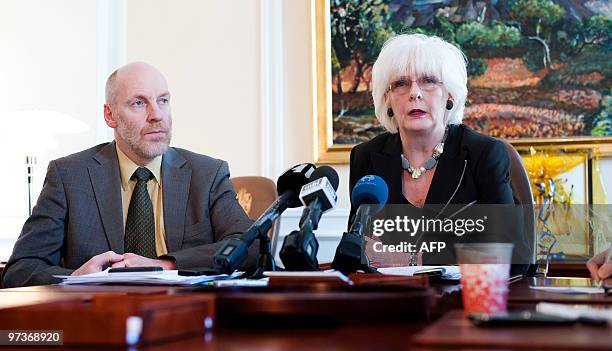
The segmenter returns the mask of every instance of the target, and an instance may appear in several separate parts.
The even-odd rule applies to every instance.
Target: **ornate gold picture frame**
[[[314,79],[313,90],[314,110],[313,123],[315,126],[315,160],[317,163],[336,164],[344,164],[348,163],[350,151],[355,144],[347,142],[345,138],[342,143],[335,142],[334,131],[334,124],[338,122],[334,120],[333,105],[334,107],[332,83],[335,78],[337,81],[339,76],[332,75],[332,31],[331,24],[332,15],[331,0],[312,0],[312,27],[313,49],[313,71]],[[584,87],[584,91],[588,91],[587,98],[592,97],[588,94],[593,94],[597,95],[597,101],[599,108],[592,111],[593,116],[597,115],[596,118],[603,118],[604,126],[604,136],[589,136],[586,131],[594,128],[594,123],[590,118],[585,123],[581,118],[577,123],[580,125],[587,125],[584,133],[569,137],[528,137],[528,135],[522,135],[516,138],[508,138],[506,139],[518,148],[550,146],[569,147],[573,149],[588,148],[597,149],[597,151],[606,154],[612,153],[612,136],[608,135],[612,117],[609,111],[612,106],[612,90],[609,91],[600,89],[600,86],[610,81],[611,77],[608,75],[609,65],[604,63],[603,65],[595,65],[592,74],[586,74],[589,72],[576,72],[572,71],[573,78],[580,79],[592,79]],[[397,1],[384,0],[376,2],[377,6],[387,6],[387,11],[396,11],[398,6],[414,6],[411,16],[419,16],[418,11],[422,11],[418,7],[418,2],[414,2],[414,5],[405,5],[411,2],[402,3]],[[551,72],[562,70],[562,58],[548,57],[548,63],[544,60],[545,67],[534,75],[534,77],[544,74],[544,69]],[[522,113],[530,113],[529,118],[533,118],[539,114],[545,114],[551,111],[555,113],[554,104],[547,109],[534,107],[532,112],[529,107],[518,112]],[[441,1],[442,7],[436,9],[436,16],[441,16],[440,13],[448,15],[448,18],[457,18],[460,9],[448,7],[444,7]],[[496,59],[480,57],[476,54],[470,54],[469,49],[463,48],[466,51],[472,62],[478,62],[482,63],[491,65]],[[567,91],[551,92],[548,97],[549,102],[558,100],[564,98],[572,98]],[[580,21],[585,26],[593,24],[587,21],[592,17],[601,16],[595,13],[586,13]],[[486,109],[495,104],[482,104],[484,111],[475,111],[473,114],[477,116],[482,113],[491,113]],[[350,1],[336,0],[332,0],[335,6],[344,6]],[[493,108],[493,119],[495,119],[495,113],[510,113],[507,111],[498,111]],[[561,2],[553,1],[553,6],[557,8],[561,8]],[[486,128],[482,130],[477,126],[471,126],[476,130],[487,133]],[[561,74],[556,74],[554,79],[564,79]],[[362,6],[369,1],[363,1],[358,4],[353,6]],[[483,2],[478,6],[494,6],[487,3]],[[577,118],[579,112],[575,112],[571,118]],[[489,134],[496,136],[505,136],[503,131],[497,135]],[[480,19],[481,23],[487,24],[486,19]],[[528,33],[519,33],[524,37],[528,37]],[[510,23],[506,29],[513,31]],[[608,24],[609,18],[604,18],[603,21]],[[406,28],[405,32],[408,32],[415,28]],[[435,31],[429,34],[442,35]],[[558,24],[565,20],[560,17]],[[460,21],[455,23],[466,23],[465,17],[463,22]],[[466,124],[469,124],[470,118],[467,118]],[[542,124],[541,120],[533,123]],[[482,11],[488,14],[493,11]],[[525,62],[531,58],[525,57]],[[509,105],[504,105],[503,108],[508,108]],[[506,60],[514,60],[509,58],[503,58]],[[472,117],[471,121],[479,117]],[[559,11],[568,11],[566,8]],[[521,94],[528,94],[523,91]],[[351,137],[347,140],[354,140]],[[431,28],[426,30],[436,30]],[[525,48],[520,48],[520,50],[525,50]],[[551,83],[547,83],[549,88]],[[530,20],[526,17],[525,21]],[[598,50],[597,55],[601,54]],[[562,116],[568,115],[561,113]],[[499,123],[494,121],[490,123]],[[338,58],[334,56],[338,62]],[[573,90],[581,90],[577,88]],[[509,99],[506,95],[505,99]]]

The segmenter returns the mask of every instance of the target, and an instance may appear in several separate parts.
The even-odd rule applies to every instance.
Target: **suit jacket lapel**
[[[163,199],[164,221],[168,251],[172,252],[180,249],[183,241],[185,218],[191,178],[191,169],[183,167],[187,161],[173,149],[169,148],[162,158],[162,183]]]
[[[104,230],[106,236],[111,250],[120,254],[124,253],[124,228],[123,224],[120,173],[118,161],[114,141],[103,147],[93,158],[99,163],[88,167],[88,171],[94,191],[96,201]]]
[[[371,160],[374,173],[382,177],[388,185],[389,194],[388,203],[394,204],[398,204],[402,203],[402,172],[400,155],[402,151],[402,145],[399,133],[390,135],[381,152],[371,152]]]
[[[444,152],[440,158],[426,198],[426,204],[438,204],[445,205],[451,198],[456,189],[460,186],[459,182],[463,172],[466,158],[464,153],[461,149],[461,137],[460,128],[452,125],[444,148]]]
[[[445,145],[445,150],[440,159],[431,183],[425,202],[427,204],[446,204],[449,200],[459,185],[460,180],[466,158],[465,152],[461,148],[461,129],[457,126],[451,126]],[[401,160],[402,147],[400,135],[397,133],[391,135],[380,152],[371,152],[371,160],[374,173],[382,177],[386,182],[389,188],[389,196],[388,203],[395,204],[403,203]]]

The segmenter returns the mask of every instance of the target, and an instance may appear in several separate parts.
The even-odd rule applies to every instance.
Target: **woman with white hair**
[[[509,181],[509,158],[504,144],[500,141],[476,132],[461,123],[467,95],[467,81],[466,58],[459,48],[437,37],[418,34],[394,36],[385,43],[373,67],[372,74],[373,96],[376,117],[387,132],[354,147],[350,157],[350,186],[351,192],[357,181],[365,175],[377,175],[384,179],[389,189],[388,203],[412,205],[418,209],[431,204],[439,215],[446,216],[445,210],[452,211],[473,204],[515,204]],[[429,264],[449,263],[453,254],[415,256],[402,253],[377,253],[373,246],[379,238],[366,239],[366,253],[373,266],[417,264],[421,259]],[[529,257],[529,251],[517,232],[517,237],[507,240],[516,241],[514,255]],[[442,240],[462,240],[468,237],[441,236]],[[405,235],[387,237],[384,241],[404,239]],[[501,225],[505,235],[512,234],[509,226]],[[357,208],[351,206],[350,226]],[[519,262],[528,262],[528,258],[522,258]],[[432,233],[428,233],[429,240],[433,240]],[[447,242],[450,252],[453,246]],[[521,273],[525,270],[524,266],[519,269]]]
[[[466,58],[459,48],[437,37],[419,34],[397,35],[386,42],[375,63],[372,72],[373,96],[376,117],[387,132],[357,146],[352,149],[350,160],[350,189],[363,175],[373,174],[383,177],[389,188],[389,204],[411,204],[417,207],[422,207],[427,204],[514,204],[513,197],[509,182],[509,160],[505,146],[502,142],[474,131],[461,123],[467,94]],[[351,218],[357,209],[351,208]]]

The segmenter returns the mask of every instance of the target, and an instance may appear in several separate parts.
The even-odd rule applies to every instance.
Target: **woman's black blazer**
[[[474,201],[479,204],[515,204],[509,182],[509,158],[504,144],[500,141],[476,132],[464,125],[450,125],[443,153],[440,158],[424,204],[468,204]],[[399,133],[384,133],[369,141],[359,144],[352,149],[350,157],[350,190],[352,196],[352,190],[358,180],[365,175],[378,175],[387,183],[389,191],[388,204],[403,204],[401,159],[402,145]],[[353,218],[356,208],[351,205],[351,214],[349,218]]]
[[[509,158],[504,144],[500,141],[476,132],[464,125],[451,125],[449,131],[443,153],[440,158],[425,201],[425,205],[440,205],[444,214],[449,215],[444,210],[447,204],[453,205],[482,204],[515,204],[509,181]],[[367,142],[357,145],[352,149],[350,159],[350,186],[351,192],[357,181],[365,175],[378,175],[387,183],[389,191],[388,204],[403,204],[401,159],[402,145],[399,133],[384,133]],[[500,242],[514,242],[512,274],[525,273],[529,267],[528,263],[533,261],[533,233],[522,232],[520,215],[513,211],[506,219],[505,212],[497,215],[497,225],[490,226]],[[348,227],[352,224],[357,208],[352,204]],[[467,236],[460,238],[468,240]]]

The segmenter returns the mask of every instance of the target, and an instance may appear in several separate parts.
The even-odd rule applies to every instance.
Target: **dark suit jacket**
[[[496,139],[478,133],[464,125],[451,125],[445,144],[444,151],[440,158],[425,201],[425,205],[458,205],[469,204],[475,201],[476,204],[515,204],[510,184],[509,171],[509,158],[504,144]],[[402,190],[402,172],[401,161],[402,145],[399,133],[384,133],[367,142],[357,145],[352,149],[350,159],[350,187],[351,191],[359,179],[367,174],[377,175],[384,179],[389,189],[388,204],[404,204]],[[501,235],[507,236],[505,241],[511,241],[515,244],[514,255],[514,262],[528,262],[530,256],[526,237],[517,232],[509,230]],[[352,205],[349,220],[349,228],[357,209]],[[440,210],[444,206],[433,206]],[[446,211],[445,216],[454,212]],[[495,227],[508,228],[499,225]]]
[[[440,158],[424,204],[461,204],[467,204],[475,200],[480,204],[515,204],[509,182],[509,160],[504,144],[496,139],[478,133],[464,125],[451,125],[445,144],[444,151]],[[367,142],[357,145],[352,149],[350,159],[350,192],[360,178],[369,174],[377,175],[384,179],[389,189],[388,204],[403,204],[401,155],[402,145],[399,133],[384,133]],[[351,207],[351,217],[357,209]]]
[[[51,275],[69,275],[92,257],[109,250],[124,254],[124,231],[120,185],[120,171],[114,142],[99,145],[87,150],[50,162],[42,191],[31,216],[26,222],[3,274],[3,287],[48,284],[59,281]],[[227,162],[177,148],[170,148],[163,156],[161,169],[163,198],[163,211],[168,254],[175,259],[178,268],[211,267],[213,254],[222,244],[223,240],[238,236],[245,231],[252,223],[238,203],[229,176]],[[249,265],[254,264],[256,251],[250,251]]]

